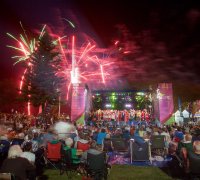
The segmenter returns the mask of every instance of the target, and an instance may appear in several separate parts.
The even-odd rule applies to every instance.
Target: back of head
[[[18,157],[22,154],[22,150],[20,146],[18,145],[12,145],[9,149],[8,154],[8,158],[13,158]]]
[[[103,127],[101,130],[102,133],[105,133],[106,131]]]
[[[73,141],[72,138],[67,138],[65,141],[66,146],[71,147],[73,145]]]
[[[18,136],[19,139],[24,139],[25,136],[24,133],[19,133]]]
[[[32,142],[26,142],[23,148],[23,152],[24,151],[28,152],[32,150]]]
[[[200,154],[200,141],[198,140],[196,141],[194,141],[193,145],[195,153],[196,153]]]
[[[110,134],[106,134],[106,139],[110,139],[111,138]]]
[[[190,134],[186,134],[185,137],[185,141],[191,141],[192,140],[192,136]]]

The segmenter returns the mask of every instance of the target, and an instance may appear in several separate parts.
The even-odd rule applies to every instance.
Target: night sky
[[[99,1],[95,0],[28,0],[1,0],[0,5],[0,37],[1,41],[0,46],[0,67],[1,87],[3,82],[12,81],[14,85],[19,78],[22,72],[20,64],[13,66],[14,61],[10,58],[17,53],[6,47],[7,44],[12,45],[16,43],[5,34],[9,32],[17,36],[22,30],[19,23],[20,20],[29,34],[35,33],[41,28],[43,24],[47,24],[55,34],[66,34],[71,33],[67,23],[63,21],[63,18],[67,18],[76,24],[76,33],[81,33],[91,37],[96,41],[100,48],[112,48],[114,41],[119,40],[123,52],[119,54],[112,68],[114,83],[122,88],[130,88],[142,84],[147,84],[163,82],[173,82],[180,94],[184,91],[200,98],[200,36],[200,5],[198,1],[188,0],[166,0],[162,1],[158,0],[141,0],[137,1],[127,0],[120,1],[116,0]]]

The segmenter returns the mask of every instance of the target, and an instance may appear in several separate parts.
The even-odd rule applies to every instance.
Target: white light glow
[[[136,94],[140,96],[144,96],[146,94],[143,92],[137,92]]]
[[[133,106],[130,104],[125,104],[126,109],[127,108],[131,108]]]
[[[107,107],[107,108],[112,106],[110,105],[112,104],[106,104],[105,107]]]

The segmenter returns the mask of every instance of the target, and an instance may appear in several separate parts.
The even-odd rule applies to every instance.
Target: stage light
[[[130,104],[125,104],[126,109],[127,108],[131,108],[133,106]]]
[[[105,107],[110,108],[111,106],[111,104],[105,104]]]
[[[146,94],[143,92],[137,92],[136,94],[140,96],[144,96]]]
[[[162,94],[160,93],[160,89],[158,89],[156,90],[157,94],[157,99],[162,99]]]

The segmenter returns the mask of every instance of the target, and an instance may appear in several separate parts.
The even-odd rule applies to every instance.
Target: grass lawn
[[[113,165],[109,175],[108,178],[108,180],[172,180],[172,178],[167,175],[158,168],[154,167],[141,167],[137,166],[121,165]],[[62,175],[59,174],[59,170],[53,170],[47,169],[44,174],[47,176],[49,180],[65,180],[69,179],[66,174],[66,173]],[[74,173],[70,179],[71,180],[80,180],[83,178],[79,175],[75,174]]]
[[[137,166],[121,165],[114,165],[111,170],[111,172],[108,179],[111,180],[172,180],[172,178],[167,175],[162,171],[159,168],[155,167],[141,167]]]

